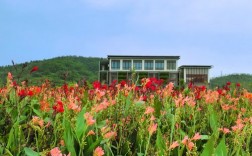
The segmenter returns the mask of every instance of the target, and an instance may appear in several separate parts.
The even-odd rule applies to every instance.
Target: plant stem
[[[144,156],[148,155],[147,154],[148,149],[150,141],[151,135],[149,133],[149,136],[146,147]]]

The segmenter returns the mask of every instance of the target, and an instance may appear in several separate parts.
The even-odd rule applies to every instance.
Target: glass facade
[[[111,69],[114,70],[120,70],[120,60],[111,60]]]
[[[130,70],[131,68],[131,60],[123,60],[123,70]]]
[[[167,70],[176,70],[176,60],[167,60]]]
[[[204,83],[208,82],[208,69],[202,68],[189,68],[187,69],[186,70],[186,82],[193,82],[200,83]]]
[[[142,60],[133,60],[133,66],[135,70],[142,70]]]
[[[155,70],[164,70],[164,60],[155,60]]]
[[[153,60],[145,60],[144,63],[144,70],[153,70]]]

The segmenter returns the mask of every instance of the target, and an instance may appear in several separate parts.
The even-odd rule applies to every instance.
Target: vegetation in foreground
[[[222,88],[215,90],[209,90],[204,86],[197,87],[192,85],[180,90],[175,90],[173,84],[169,83],[164,88],[163,81],[153,78],[141,80],[141,86],[137,86],[132,82],[123,81],[117,84],[116,82],[108,86],[95,81],[92,86],[84,85],[71,85],[65,84],[60,87],[52,87],[49,81],[44,82],[42,85],[30,86],[23,82],[19,84],[14,79],[11,73],[9,72],[6,85],[0,89],[0,155],[26,155],[30,156],[43,155],[59,156],[66,155],[77,156],[90,155],[99,156],[106,155],[110,156],[117,155],[135,155],[140,156],[151,155],[243,155],[247,156],[252,154],[252,112],[251,108],[252,100],[252,94],[240,88],[240,84],[233,85],[229,82]],[[30,71],[31,74],[39,68],[35,67]]]

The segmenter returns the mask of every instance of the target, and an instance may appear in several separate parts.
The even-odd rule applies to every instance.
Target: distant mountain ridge
[[[65,82],[69,83],[73,82],[74,83],[82,80],[86,80],[91,82],[98,79],[99,62],[101,58],[93,57],[71,56],[63,56],[59,57],[54,58],[27,62],[19,64],[0,67],[0,85],[3,86],[6,81],[7,73],[10,72],[14,75],[14,77],[20,81],[27,80],[32,84],[41,84],[44,80],[48,79],[49,80],[56,85],[61,85]],[[30,70],[35,66],[38,66],[38,70],[30,74]]]

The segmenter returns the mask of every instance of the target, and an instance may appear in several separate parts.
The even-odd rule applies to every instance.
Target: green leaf
[[[35,109],[33,109],[33,112],[39,117],[43,117],[43,114],[39,111]]]
[[[124,115],[127,116],[128,115],[128,111],[130,107],[131,103],[131,98],[130,100],[131,96],[128,96],[126,99],[126,104],[124,112]]]
[[[227,156],[227,152],[228,154],[225,142],[225,137],[224,135],[217,147],[215,152],[215,156]]]
[[[106,124],[106,120],[104,120],[97,123],[97,128],[101,128],[105,126]]]
[[[201,135],[201,138],[199,139],[204,140],[208,140],[210,138],[209,135]]]
[[[87,152],[86,150],[84,155],[91,155],[91,154],[95,148],[96,147],[99,145],[102,139],[103,138],[100,138],[98,139],[94,142],[88,147]]]
[[[81,140],[83,133],[84,135],[87,128],[87,126],[84,119],[84,114],[86,110],[85,108],[85,106],[79,114],[78,113],[76,124],[76,135],[79,141],[80,140]]]
[[[160,128],[158,128],[157,133],[156,145],[158,153],[158,155],[164,155],[165,151],[165,145],[163,137],[162,139],[162,134]]]
[[[30,148],[25,147],[24,150],[26,155],[29,156],[39,156],[39,153],[34,151]]]
[[[137,101],[135,104],[136,107],[143,107],[145,103],[144,101]]]
[[[68,122],[70,121],[64,120],[64,129],[65,129],[63,137],[68,151],[71,152],[71,156],[76,156],[76,152],[74,146],[74,140],[71,129],[71,124]]]
[[[217,132],[218,130],[218,124],[217,115],[215,111],[211,111],[210,120],[210,126],[213,132]]]
[[[160,112],[162,108],[162,104],[160,100],[159,101],[158,96],[156,96],[154,100],[154,105],[155,113],[154,114],[156,118],[160,118],[159,117],[161,113]]]
[[[8,141],[6,148],[8,149],[16,147],[15,146],[15,144],[17,140],[16,141],[16,137],[18,137],[18,136],[17,132],[18,134],[18,129],[19,121],[16,121],[10,131]]]
[[[212,155],[214,151],[214,145],[215,139],[215,135],[213,134],[205,145],[204,149],[200,156],[212,156]]]

